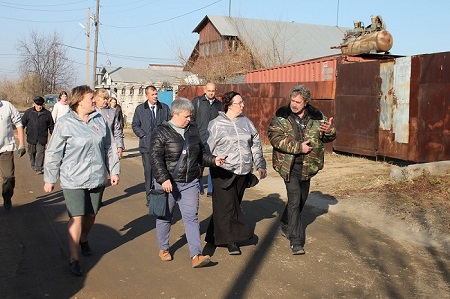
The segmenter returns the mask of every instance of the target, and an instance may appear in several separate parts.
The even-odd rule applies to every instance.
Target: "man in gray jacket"
[[[141,104],[136,107],[132,122],[132,127],[133,131],[139,139],[139,148],[142,158],[144,172],[146,195],[146,202],[148,207],[150,190],[153,188],[153,178],[152,169],[150,163],[150,142],[152,137],[152,133],[155,128],[164,121],[170,120],[170,108],[165,104],[158,101],[158,94],[155,86],[147,86],[145,90],[147,101]]]

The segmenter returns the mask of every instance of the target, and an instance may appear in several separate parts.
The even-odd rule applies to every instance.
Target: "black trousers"
[[[212,207],[213,213],[211,218],[209,224],[205,238],[205,241],[219,246],[241,241],[250,240],[253,236],[253,229],[248,225],[243,216],[240,205],[248,182],[248,176],[244,175],[235,175],[219,167],[211,167],[210,171],[213,184],[212,203]],[[225,190],[223,187],[225,183],[229,184],[232,178],[232,182]]]
[[[281,218],[281,230],[290,241],[291,245],[305,245],[305,229],[302,222],[301,214],[308,197],[310,186],[310,181],[301,181],[302,164],[294,164],[292,171],[291,169],[290,181],[285,183],[288,197],[288,201]]]
[[[151,166],[150,161],[150,153],[141,153],[142,161],[144,171],[145,187],[147,204],[149,201],[149,197],[150,191],[153,187],[153,175]]]

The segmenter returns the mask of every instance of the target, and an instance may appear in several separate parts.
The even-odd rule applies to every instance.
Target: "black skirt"
[[[219,167],[211,167],[210,171],[213,184],[212,205],[213,213],[206,234],[205,241],[217,245],[215,246],[227,245],[234,242],[246,241],[253,237],[253,230],[246,222],[243,216],[240,205],[248,182],[248,175],[236,175]]]

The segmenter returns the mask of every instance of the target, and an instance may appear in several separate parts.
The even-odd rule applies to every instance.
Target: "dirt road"
[[[334,197],[326,170],[313,180],[311,195],[304,213],[307,220],[305,255],[296,257],[290,254],[288,241],[278,233],[279,216],[284,207],[286,196],[283,181],[270,169],[269,177],[252,189],[248,189],[242,207],[248,222],[255,226],[255,239],[241,247],[242,256],[229,256],[225,249],[205,247],[204,253],[212,255],[213,263],[208,267],[197,269],[191,268],[184,230],[178,213],[171,234],[171,242],[174,261],[162,263],[158,256],[154,218],[147,215],[144,199],[143,175],[140,156],[132,139],[122,163],[121,185],[107,188],[104,197],[105,206],[100,211],[90,237],[93,256],[80,258],[86,276],[79,278],[71,276],[68,271],[68,252],[66,228],[67,217],[61,190],[48,195],[43,192],[43,177],[32,172],[26,156],[16,159],[17,183],[12,210],[6,211],[0,207],[0,265],[1,298],[450,298],[450,254],[443,244],[430,241],[421,231],[415,231],[403,222],[387,217],[365,200]],[[205,233],[211,211],[210,197],[201,196],[200,213],[202,239]]]

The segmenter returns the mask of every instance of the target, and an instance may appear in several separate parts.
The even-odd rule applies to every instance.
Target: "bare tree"
[[[36,90],[29,91],[35,95],[43,95],[49,93],[55,93],[58,89],[65,88],[74,82],[73,64],[67,59],[66,50],[61,44],[61,39],[56,32],[50,35],[40,34],[33,30],[30,33],[29,39],[23,38],[19,40],[17,48],[22,57],[19,63],[19,67],[24,82],[33,82],[31,87]]]

